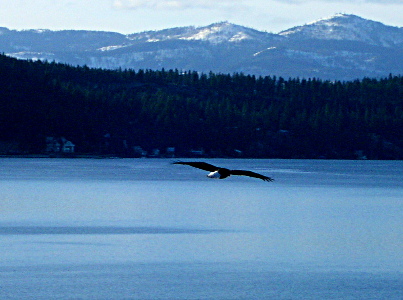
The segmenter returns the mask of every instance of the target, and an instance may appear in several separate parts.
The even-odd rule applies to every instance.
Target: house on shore
[[[65,154],[71,154],[75,152],[75,144],[63,137],[58,138],[54,137],[47,137],[46,140],[46,148],[45,152],[51,154],[56,154],[60,153]]]

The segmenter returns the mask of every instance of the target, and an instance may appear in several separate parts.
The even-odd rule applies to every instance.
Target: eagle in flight
[[[187,165],[210,172],[207,176],[207,177],[212,178],[223,179],[229,177],[230,175],[234,175],[247,176],[256,178],[264,180],[269,182],[275,180],[271,178],[251,171],[243,170],[232,170],[215,166],[208,163],[202,162],[185,162],[179,161],[172,164],[174,164]]]

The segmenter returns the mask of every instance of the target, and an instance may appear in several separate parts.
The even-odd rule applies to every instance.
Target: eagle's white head
[[[216,171],[209,173],[207,176],[207,177],[212,178],[220,179],[221,175],[219,172],[220,171]]]

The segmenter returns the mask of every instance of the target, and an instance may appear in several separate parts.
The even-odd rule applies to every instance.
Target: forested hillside
[[[314,79],[286,79],[279,77],[258,77],[240,74],[200,74],[194,71],[182,73],[176,70],[145,71],[122,70],[116,71],[75,67],[62,64],[18,60],[0,55],[0,150],[4,153],[44,153],[46,137],[64,137],[76,144],[76,153],[134,156],[139,146],[146,150],[159,149],[162,156],[167,147],[175,147],[177,156],[190,155],[192,149],[204,149],[205,156],[220,156],[302,158],[353,158],[366,156],[371,159],[403,159],[403,76],[396,76],[380,79],[365,78],[361,80],[342,82],[333,82]]]

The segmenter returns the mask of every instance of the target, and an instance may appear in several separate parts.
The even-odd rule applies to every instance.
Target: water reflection
[[[109,235],[132,234],[202,234],[222,232],[222,230],[206,229],[177,228],[161,227],[132,227],[98,226],[46,226],[0,226],[0,235]]]

